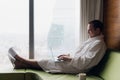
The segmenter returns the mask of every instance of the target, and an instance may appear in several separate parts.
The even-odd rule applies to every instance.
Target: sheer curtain
[[[102,21],[102,14],[103,16],[102,11],[102,6],[103,8],[102,4],[103,6],[103,1],[101,0],[81,0],[81,21],[80,19],[81,23],[81,25],[80,29],[81,27],[80,31],[81,29],[80,34],[80,43],[84,42],[87,38],[88,40],[87,26],[88,22],[95,19],[98,19]]]

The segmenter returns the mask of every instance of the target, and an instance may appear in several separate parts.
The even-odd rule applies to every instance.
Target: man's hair
[[[92,24],[95,30],[98,28],[99,28],[102,33],[103,31],[103,27],[104,27],[103,23],[99,20],[93,20],[88,23],[91,24]]]

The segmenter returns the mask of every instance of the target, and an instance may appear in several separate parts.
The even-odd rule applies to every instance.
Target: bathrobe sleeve
[[[72,59],[71,64],[74,68],[81,70],[85,70],[90,68],[98,64],[101,59],[103,56],[105,52],[106,47],[105,46],[103,42],[99,41],[96,41],[91,44],[93,45],[90,44],[89,43],[87,47],[83,49],[84,50],[79,52],[81,53],[77,53],[75,57]],[[83,54],[84,55],[79,55],[79,54]]]

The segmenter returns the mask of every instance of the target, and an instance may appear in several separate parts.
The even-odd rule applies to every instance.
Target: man
[[[52,60],[45,60],[35,61],[27,60],[19,56],[19,55],[14,52],[13,48],[10,48],[9,50],[9,54],[10,52],[9,56],[11,60],[14,65],[14,68],[18,69],[21,68],[25,68],[36,69],[43,70],[47,72],[56,73],[75,73],[86,72],[90,70],[90,69],[98,64],[104,55],[104,54],[106,50],[106,45],[105,45],[102,33],[103,29],[103,23],[98,20],[93,20],[88,23],[88,27],[87,28],[89,36],[89,39],[83,43],[79,48],[78,46],[78,50],[76,50],[74,57],[72,57],[69,55],[64,54],[59,56],[58,57],[59,60],[63,60],[59,62],[56,62]],[[14,63],[13,61],[14,59]]]

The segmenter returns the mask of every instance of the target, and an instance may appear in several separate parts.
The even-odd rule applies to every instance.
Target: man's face
[[[92,24],[88,24],[87,28],[89,36],[92,38],[93,37],[100,35],[100,29],[99,28],[95,29],[94,28]]]

